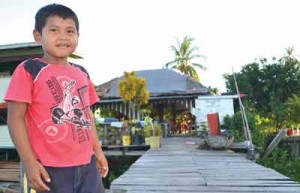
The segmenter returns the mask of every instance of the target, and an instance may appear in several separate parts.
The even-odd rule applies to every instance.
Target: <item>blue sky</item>
[[[201,78],[201,82],[206,86],[216,87],[222,92],[226,90],[222,74],[240,70],[240,67],[262,57],[270,58],[273,56],[280,57],[284,54],[286,48],[293,46],[295,55],[300,57],[300,3],[296,0],[168,0],[100,0],[96,1],[88,0],[62,0],[58,1],[46,0],[29,0],[23,1],[15,0],[3,1],[0,4],[1,9],[0,16],[1,31],[0,44],[7,44],[33,41],[32,34],[35,13],[40,7],[50,3],[60,3],[68,6],[76,12],[80,21],[80,37],[78,50],[86,59],[77,62],[87,68],[94,83],[98,85],[122,75],[124,71],[161,68],[166,63],[173,59],[172,52],[168,49],[171,45],[176,44],[176,38],[182,39],[186,35],[195,38],[194,45],[199,48],[199,53],[206,56],[206,59],[194,60],[206,66],[207,70],[198,72]]]

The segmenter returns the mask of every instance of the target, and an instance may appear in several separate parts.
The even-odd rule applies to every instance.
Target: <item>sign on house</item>
[[[218,113],[220,123],[222,124],[225,116],[228,115],[230,116],[234,114],[234,107],[233,102],[237,97],[237,95],[227,95],[223,96],[199,96],[195,101],[195,108],[193,108],[192,112],[196,117],[196,121],[198,125],[203,124],[207,124],[207,114],[214,113]]]

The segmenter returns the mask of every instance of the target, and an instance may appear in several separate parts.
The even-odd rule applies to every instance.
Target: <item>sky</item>
[[[204,86],[218,88],[219,92],[226,92],[224,76],[222,75],[228,73],[239,72],[242,66],[262,58],[283,57],[288,47],[294,47],[294,53],[296,57],[300,56],[300,2],[296,0],[108,0],[62,0],[58,1],[48,0],[0,0],[0,20],[1,28],[0,45],[27,42],[33,42],[32,32],[34,24],[34,17],[39,8],[50,3],[58,3],[68,6],[76,12],[80,22],[80,31],[79,44],[77,50],[85,59],[76,61],[87,69],[94,84],[99,85],[118,77],[122,76],[124,72],[152,69],[159,69],[175,58],[169,47],[177,44],[177,39],[181,40],[186,36],[194,38],[193,46],[198,47],[198,54],[206,56],[192,61],[203,64],[207,69],[197,71]]]

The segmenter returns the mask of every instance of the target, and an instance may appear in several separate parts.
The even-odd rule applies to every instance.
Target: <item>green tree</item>
[[[130,118],[132,118],[133,109],[141,107],[143,105],[148,103],[148,100],[150,95],[148,89],[147,91],[146,83],[145,79],[140,77],[136,77],[135,72],[124,72],[124,79],[121,80],[118,84],[118,92],[123,101],[129,103],[130,113]]]
[[[282,112],[282,105],[287,102],[288,98],[294,94],[299,93],[300,89],[300,73],[299,62],[294,58],[288,55],[279,60],[273,59],[270,64],[266,59],[262,59],[258,62],[256,62],[243,66],[240,72],[236,73],[235,74],[240,93],[244,93],[247,94],[247,98],[254,107],[260,111],[267,113],[276,113]],[[235,85],[234,81],[233,74],[225,74],[224,77],[226,81],[226,88],[229,93],[236,93]]]
[[[191,45],[194,40],[193,38],[187,36],[186,35],[181,43],[177,38],[177,45],[174,45],[170,47],[171,50],[174,54],[175,58],[176,59],[170,62],[169,62],[164,65],[167,69],[168,68],[170,67],[178,70],[184,74],[189,76],[195,80],[200,82],[200,79],[196,71],[196,67],[200,69],[205,70],[205,67],[201,64],[193,62],[192,61],[193,59],[201,57],[200,55],[195,52],[199,49],[196,47]]]
[[[253,62],[253,63],[246,65],[242,67],[240,72],[235,72],[235,77],[237,82],[238,88],[241,94],[247,94],[247,100],[248,100],[250,104],[256,104],[256,108],[259,104],[256,103],[257,100],[263,102],[261,103],[265,103],[263,98],[258,98],[264,95],[264,88],[260,87],[257,86],[262,84],[262,73],[260,69],[260,64],[256,62]],[[233,74],[225,74],[223,76],[226,81],[225,84],[226,85],[227,93],[236,94],[237,92],[236,88]]]
[[[288,109],[288,117],[292,124],[287,126],[294,127],[299,127],[300,125],[300,118],[299,114],[300,110],[300,96],[294,95],[290,97],[289,98],[286,104],[286,105]]]
[[[289,47],[286,49],[286,53],[282,58],[281,57],[279,61],[283,63],[299,63],[299,61],[293,54],[294,49],[293,47]]]

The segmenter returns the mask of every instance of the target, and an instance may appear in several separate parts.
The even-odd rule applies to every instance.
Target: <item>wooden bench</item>
[[[19,162],[5,161],[0,161],[0,181],[18,182],[20,181],[20,164]]]

